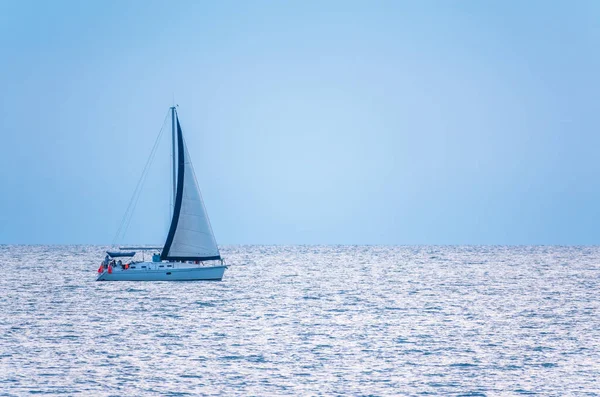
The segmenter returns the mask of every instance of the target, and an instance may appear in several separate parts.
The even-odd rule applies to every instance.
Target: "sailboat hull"
[[[170,265],[175,267],[164,267],[169,265],[157,265],[149,263],[137,263],[134,268],[126,269],[113,269],[111,274],[106,269],[97,277],[96,281],[193,281],[197,280],[212,281],[221,281],[227,266],[209,266],[179,267],[176,265]]]

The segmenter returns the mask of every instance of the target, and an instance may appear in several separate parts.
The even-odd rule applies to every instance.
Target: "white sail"
[[[201,260],[220,259],[220,255],[197,182],[191,160],[177,119],[178,135],[178,177],[177,196],[176,200],[171,229],[161,256],[162,258],[172,260]]]

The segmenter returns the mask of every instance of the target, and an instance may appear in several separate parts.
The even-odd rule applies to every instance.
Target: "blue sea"
[[[340,246],[237,246],[221,247],[230,267],[221,282],[94,282],[97,268],[107,246],[0,246],[0,396],[19,396],[33,394],[99,396],[338,396],[383,396],[424,395],[475,396],[549,395],[600,396],[600,247]]]

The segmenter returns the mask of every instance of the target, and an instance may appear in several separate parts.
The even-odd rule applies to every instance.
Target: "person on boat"
[[[120,259],[117,263],[117,267],[118,266],[122,268],[123,267],[122,262]]]
[[[110,261],[109,255],[107,254],[104,259],[103,264],[104,266],[108,266],[108,265]]]

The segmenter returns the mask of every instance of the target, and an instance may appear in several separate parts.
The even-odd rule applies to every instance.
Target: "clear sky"
[[[600,2],[596,1],[152,1],[0,1],[0,243],[111,243],[174,96],[216,238],[224,244],[600,244]],[[150,177],[125,240],[140,243],[162,243],[167,231],[170,186],[166,170]],[[153,169],[168,168],[168,141],[163,139]]]

